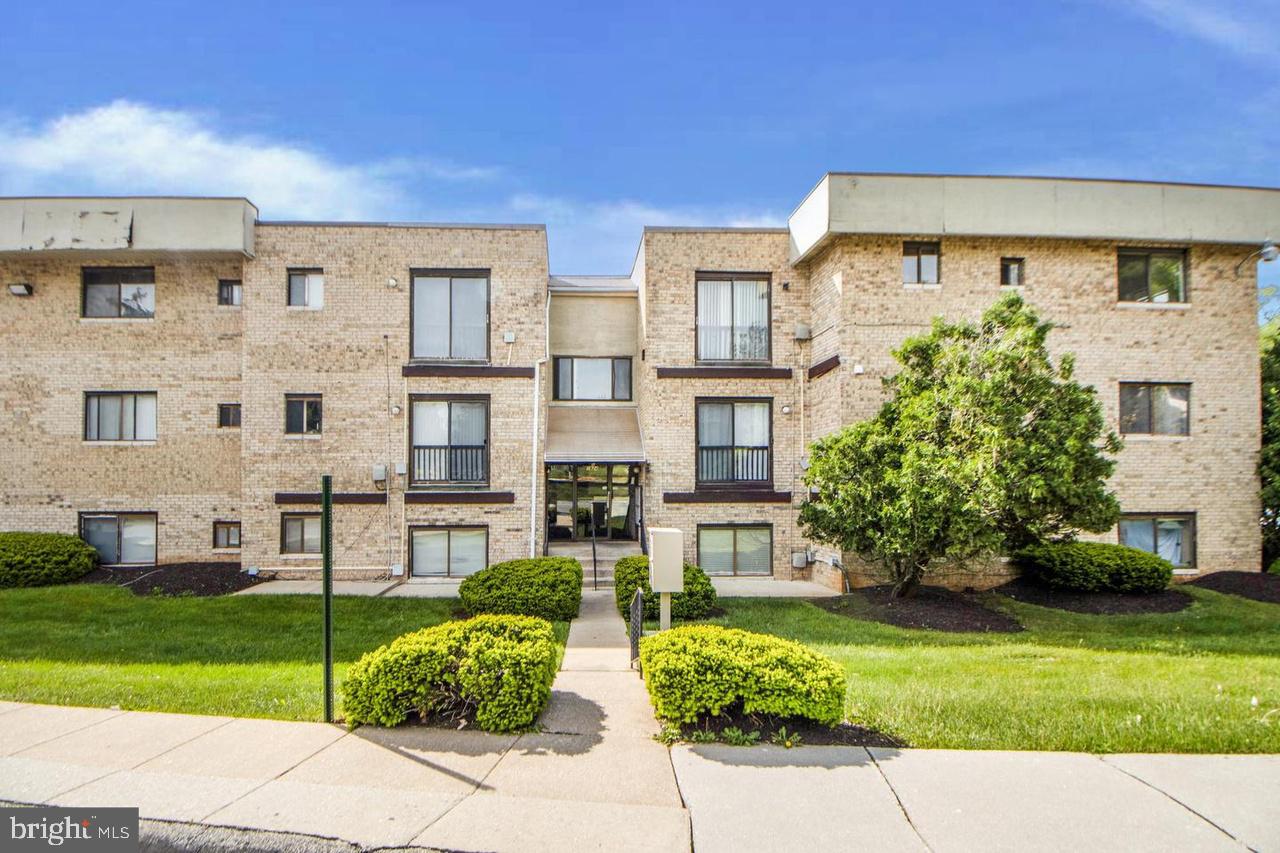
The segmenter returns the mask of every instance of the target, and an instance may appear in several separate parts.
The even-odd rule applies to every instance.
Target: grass
[[[726,614],[714,622],[797,640],[831,657],[845,668],[849,681],[849,719],[893,735],[916,747],[980,749],[1228,753],[1280,752],[1280,606],[1186,587],[1196,603],[1179,613],[1132,616],[1083,615],[1034,606],[988,593],[987,602],[1017,618],[1028,630],[1019,634],[957,634],[905,629],[829,613],[806,602],[781,599],[721,598]]]
[[[0,700],[317,721],[323,717],[321,602],[319,596],[138,597],[116,586],[86,585],[0,590]],[[454,618],[457,599],[340,597],[334,599],[335,685],[355,659],[400,635]],[[554,624],[561,646],[567,635],[567,623]]]

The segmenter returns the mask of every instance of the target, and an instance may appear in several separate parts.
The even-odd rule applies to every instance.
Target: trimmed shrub
[[[643,554],[619,559],[614,568],[615,596],[618,608],[624,619],[628,617],[631,600],[637,587],[642,588],[644,595],[644,614],[646,619],[657,619],[659,615],[659,598],[653,594],[649,581],[649,558]],[[696,565],[687,562],[683,564],[684,581],[684,591],[672,595],[672,619],[688,620],[706,618],[716,606],[716,592],[708,576]]]
[[[576,559],[565,557],[543,557],[528,559],[518,559],[492,565],[464,579],[459,588],[459,595],[466,611],[473,615],[487,613],[535,616],[554,621],[567,621],[577,616],[582,597],[582,567]]]
[[[846,683],[843,670],[831,660],[795,642],[768,635],[710,625],[695,625],[675,628],[642,639],[640,653],[643,676],[658,718],[677,724],[693,723],[740,706],[742,713],[804,718],[832,726],[843,720]]]
[[[1132,547],[1096,542],[1069,542],[1065,543],[1045,543],[1027,548],[1017,555],[1017,561],[1028,575],[1050,588],[1080,592],[1110,592],[1132,594],[1151,594],[1165,589],[1172,579],[1173,567],[1169,562],[1153,554]]]
[[[403,635],[358,660],[349,670],[341,688],[345,719],[349,725],[368,723],[395,727],[414,713],[423,718],[439,713],[454,719],[471,718],[481,730],[499,732],[530,728],[548,701],[556,667],[557,650],[551,623],[532,616],[484,615],[465,620],[451,622]]]
[[[13,587],[31,587],[66,583],[77,580],[93,570],[97,562],[97,552],[77,536],[55,533],[19,532],[2,532],[0,536],[0,588]]]
[[[1267,569],[1267,573],[1280,575],[1280,558],[1278,558],[1272,562]]]

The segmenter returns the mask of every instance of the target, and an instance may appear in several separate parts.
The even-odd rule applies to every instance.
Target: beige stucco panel
[[[638,352],[637,340],[639,327],[637,298],[635,294],[603,295],[558,294],[551,295],[549,341],[552,356],[635,356]]]

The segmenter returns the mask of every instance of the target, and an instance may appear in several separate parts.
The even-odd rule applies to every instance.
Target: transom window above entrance
[[[416,359],[475,361],[487,361],[489,354],[489,275],[487,270],[470,271],[414,270],[412,281],[412,299],[411,356]]]
[[[627,401],[632,400],[632,360],[628,357],[597,358],[583,357],[555,357],[554,400]]]
[[[411,416],[411,483],[416,484],[446,484],[469,485],[482,484],[488,482],[488,397],[453,397],[425,396],[412,399]]]
[[[767,275],[711,273],[699,273],[696,285],[696,358],[700,361],[724,362],[728,361],[765,362],[770,361],[770,281]]]

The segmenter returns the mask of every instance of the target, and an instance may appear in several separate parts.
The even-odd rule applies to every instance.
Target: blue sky
[[[10,5],[0,39],[0,193],[172,193],[249,195],[268,219],[305,218],[547,222],[553,272],[626,272],[643,224],[779,224],[825,170],[1044,174],[1280,185],[1280,4],[1273,0],[1082,0],[1059,3],[701,3],[459,4],[393,3],[115,3]]]

